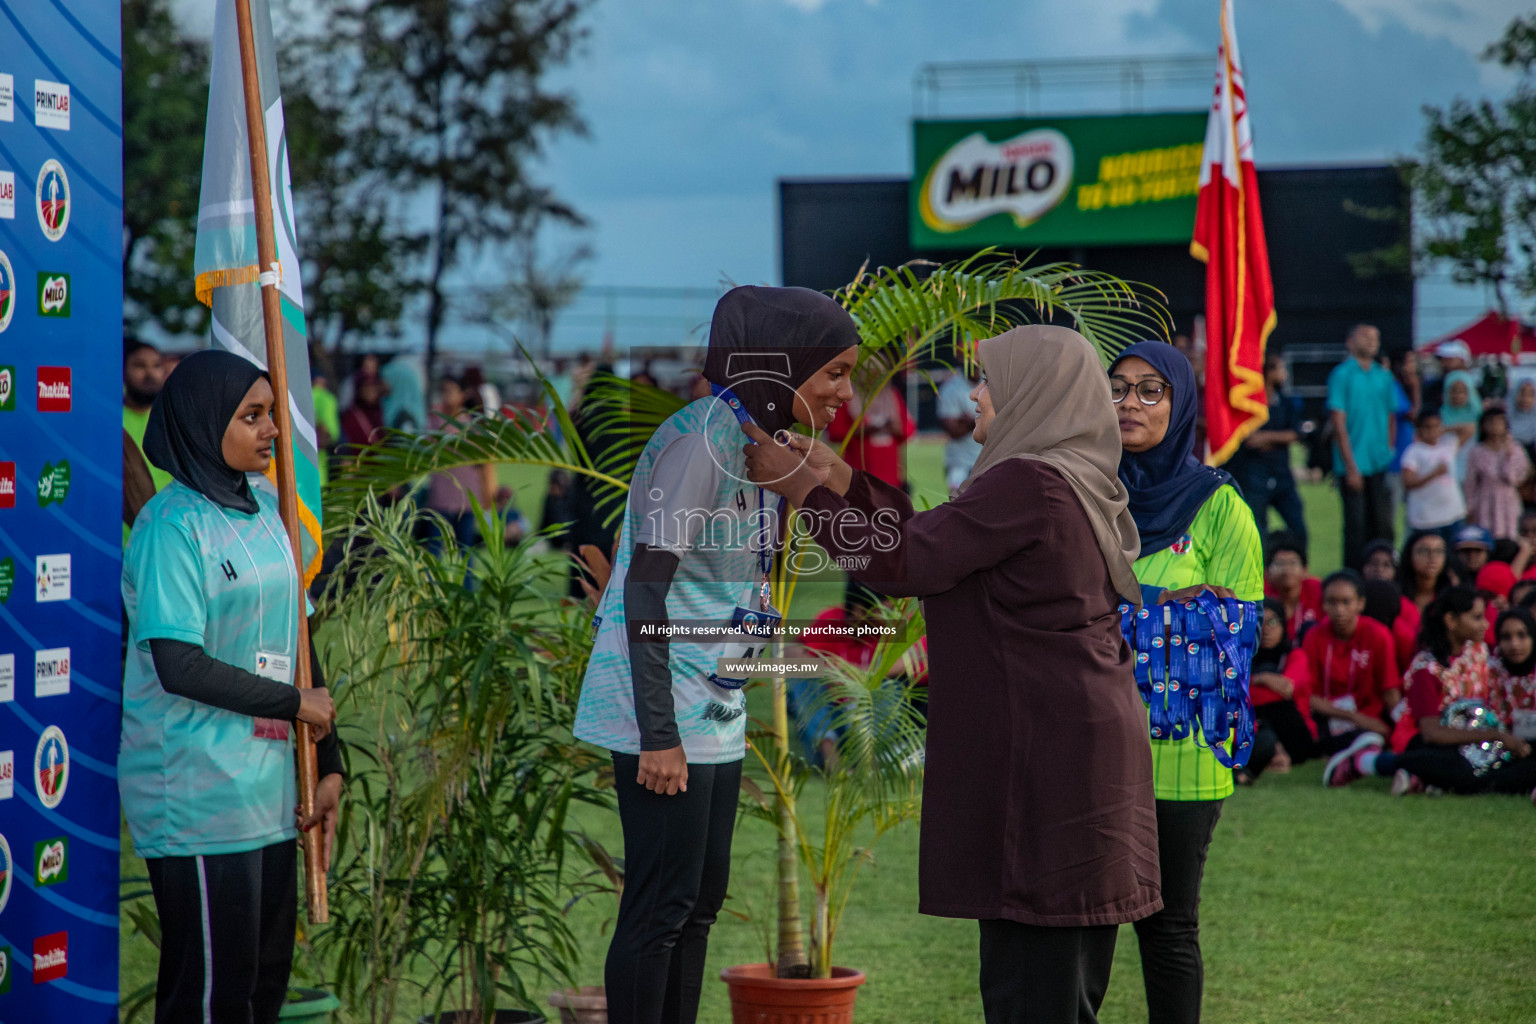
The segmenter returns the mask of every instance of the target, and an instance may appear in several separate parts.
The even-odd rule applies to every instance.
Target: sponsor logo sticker
[[[40,698],[68,694],[70,689],[70,648],[38,650],[35,654],[35,697]]]
[[[15,219],[15,176],[13,171],[0,171],[0,219]]]
[[[14,795],[14,751],[0,751],[0,800],[11,799]]]
[[[12,947],[5,945],[0,945],[0,995],[7,994],[10,990],[11,985]]]
[[[37,389],[38,412],[70,412],[72,407],[72,375],[70,367],[48,367],[40,366],[38,370]]]
[[[32,979],[34,984],[42,984],[65,978],[68,973],[68,934],[65,930],[36,938],[33,945],[33,964]]]
[[[68,228],[71,209],[69,180],[62,165],[56,159],[49,159],[43,164],[38,176],[36,188],[36,211],[38,220],[46,238],[52,242],[58,242],[63,238]]]
[[[45,507],[50,504],[63,504],[67,497],[70,488],[71,476],[70,466],[67,460],[62,460],[56,464],[45,464],[39,476],[37,494],[39,507]]]
[[[68,318],[71,314],[71,298],[70,275],[62,273],[38,272],[37,277],[38,305],[38,315],[45,317]]]
[[[11,262],[4,251],[0,251],[0,332],[4,332],[9,326],[14,313],[16,301],[16,281]]]
[[[7,556],[0,559],[0,604],[6,603],[14,587],[15,575],[15,564],[13,558]]]
[[[16,472],[15,463],[11,461],[0,462],[0,509],[14,508],[15,504]]]
[[[53,839],[40,841],[35,844],[34,859],[34,879],[38,886],[59,884],[68,880],[68,840],[65,836]]]
[[[11,889],[14,865],[9,845],[4,835],[0,833],[0,911],[3,911],[8,901]]]
[[[7,412],[14,411],[15,405],[15,391],[17,376],[15,366],[0,366],[0,412]]]
[[[8,702],[14,700],[14,673],[15,655],[11,653],[0,654],[0,702]]]
[[[36,562],[37,603],[44,603],[71,600],[71,564],[72,556],[68,554],[39,555]]]
[[[70,130],[71,101],[70,86],[66,84],[37,79],[34,82],[34,104],[35,122],[38,127],[62,131]]]
[[[49,725],[39,738],[34,758],[34,785],[36,794],[44,807],[51,810],[57,808],[63,799],[67,788],[70,766],[68,744],[63,732],[57,725]]]
[[[14,76],[9,73],[0,74],[0,122],[14,122]]]

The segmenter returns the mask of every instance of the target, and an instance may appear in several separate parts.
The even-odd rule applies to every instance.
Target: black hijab
[[[846,349],[859,345],[860,337],[851,316],[834,300],[820,292],[798,287],[742,286],[727,292],[717,304],[712,320],[703,376],[715,384],[732,389],[760,427],[770,433],[795,424],[792,391],[811,378],[820,368]]]
[[[1272,612],[1277,615],[1281,623],[1281,638],[1279,644],[1273,647],[1262,647],[1263,632],[1261,624],[1260,635],[1260,645],[1253,656],[1251,668],[1253,672],[1268,671],[1277,673],[1281,672],[1286,659],[1292,648],[1292,644],[1287,626],[1287,615],[1283,603],[1274,598],[1264,598],[1263,609]]]
[[[1117,358],[1110,372],[1125,358],[1138,357],[1150,364],[1171,386],[1171,411],[1167,430],[1161,442],[1145,452],[1122,451],[1119,475],[1129,494],[1129,508],[1140,532],[1142,558],[1169,547],[1182,537],[1206,501],[1220,486],[1234,482],[1228,472],[1204,465],[1195,457],[1194,450],[1199,399],[1194,372],[1187,358],[1174,346],[1158,341],[1146,341],[1128,347]],[[1126,402],[1138,401],[1134,394],[1127,396]]]
[[[222,442],[226,429],[252,385],[267,374],[252,362],[230,352],[212,349],[194,353],[178,363],[152,405],[144,435],[143,450],[149,462],[223,507],[251,515],[259,509],[245,474],[228,466],[223,457]]]
[[[1536,642],[1536,618],[1530,609],[1522,606],[1515,606],[1504,611],[1497,618],[1495,629],[1496,642],[1503,624],[1512,619],[1517,619],[1523,623],[1532,639]],[[1503,662],[1502,652],[1500,658],[1506,671],[1512,676],[1518,677],[1528,675],[1536,670],[1536,643],[1533,643],[1532,652],[1525,661],[1519,663]]]

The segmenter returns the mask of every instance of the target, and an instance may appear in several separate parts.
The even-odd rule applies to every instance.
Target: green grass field
[[[1239,1024],[1528,1022],[1536,1019],[1536,984],[1530,980],[1536,945],[1536,822],[1530,802],[1517,798],[1390,798],[1384,780],[1367,780],[1342,791],[1324,790],[1315,761],[1286,776],[1269,776],[1228,800],[1209,855],[1202,908],[1202,938],[1206,963],[1206,1020]],[[917,828],[915,824],[882,840],[855,891],[836,945],[837,961],[868,972],[856,1015],[861,1024],[968,1024],[981,1019],[976,983],[976,925],[917,915]],[[762,960],[772,900],[773,834],[764,824],[747,820],[737,830],[729,909],[753,920],[724,915],[713,933],[701,1022],[726,1024],[730,1012],[718,971],[729,964]],[[1146,1021],[1134,933],[1123,927],[1111,986],[1101,1018],[1108,1023]],[[1328,485],[1305,487],[1315,573],[1339,565],[1339,499]],[[575,907],[572,920],[586,951],[580,982],[599,984],[613,901],[593,898]],[[122,985],[126,993],[154,978],[154,950],[124,929]],[[940,446],[927,441],[913,446],[909,465],[919,495],[938,499]],[[841,600],[841,583],[829,577],[797,593],[795,615]],[[506,473],[535,517],[543,489],[537,474]],[[616,849],[619,843],[616,817],[590,814],[583,824]],[[125,851],[124,874],[143,875],[142,864]],[[762,715],[767,700],[761,689],[750,696],[754,713]]]

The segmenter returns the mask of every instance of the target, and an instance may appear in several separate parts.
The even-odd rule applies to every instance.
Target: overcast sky
[[[592,34],[583,54],[558,80],[575,91],[591,138],[563,140],[553,148],[543,175],[593,221],[586,239],[596,252],[585,273],[592,284],[711,287],[724,278],[740,283],[777,281],[775,180],[783,176],[908,175],[913,72],[924,62],[1212,53],[1219,33],[1217,0],[733,0],[597,0],[586,19]],[[1422,127],[1421,105],[1504,90],[1509,79],[1475,58],[1514,16],[1532,5],[1519,0],[1238,0],[1236,18],[1260,166],[1385,160],[1412,152]],[[205,0],[179,0],[189,28],[202,28],[212,5]]]

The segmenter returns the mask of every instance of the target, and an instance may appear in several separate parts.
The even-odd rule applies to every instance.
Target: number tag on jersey
[[[1358,726],[1352,721],[1345,719],[1329,717],[1329,731],[1332,736],[1340,736],[1359,730]],[[1359,710],[1353,695],[1345,695],[1331,702],[1339,709],[1349,711]]]
[[[286,684],[291,684],[292,658],[287,655],[260,651],[256,655],[254,673],[259,676]],[[289,738],[289,723],[283,720],[266,718],[255,718],[253,729],[253,737],[258,739],[287,742]]]
[[[771,643],[775,629],[782,619],[780,613],[736,606],[733,611],[731,625],[735,634],[724,643],[719,659],[731,661],[745,661],[759,658]],[[745,685],[749,677],[746,673],[723,675],[718,672],[710,674],[710,682],[725,689],[738,689]]]

